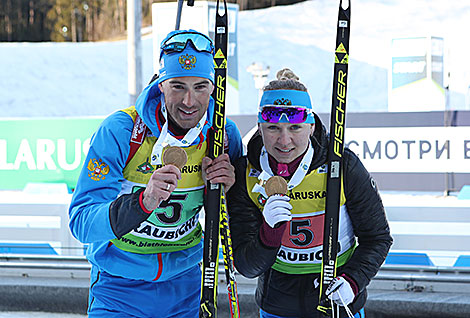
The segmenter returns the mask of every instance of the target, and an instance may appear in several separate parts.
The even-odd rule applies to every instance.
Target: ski
[[[204,318],[217,318],[217,299],[218,267],[220,223],[221,210],[225,208],[223,184],[214,184],[208,183],[206,189],[205,220],[204,243],[203,252],[202,273],[201,299],[200,304],[199,317]],[[227,10],[225,0],[224,1],[225,13],[221,16],[219,13],[219,0],[216,5],[215,46],[214,64],[215,70],[215,88],[212,96],[215,102],[215,106],[211,128],[209,132],[208,147],[208,158],[215,159],[224,152],[224,146],[225,108],[227,61],[226,59],[227,53],[228,27]]]
[[[230,318],[239,318],[240,316],[238,298],[237,286],[235,278],[235,272],[233,258],[233,253],[230,233],[228,216],[225,199],[224,193],[222,193],[221,215],[220,232],[220,238],[222,246],[223,257],[227,287],[229,304],[230,314]]]
[[[324,223],[323,247],[319,303],[317,309],[325,315],[332,316],[332,309],[329,301],[325,293],[328,286],[334,277],[336,277],[337,261],[340,200],[343,168],[343,159],[344,139],[346,112],[346,100],[349,50],[350,22],[350,0],[340,0],[338,19],[336,42],[333,85],[332,102],[330,118],[330,130],[328,154],[328,164],[326,205]],[[343,6],[343,2],[347,2],[347,6]]]

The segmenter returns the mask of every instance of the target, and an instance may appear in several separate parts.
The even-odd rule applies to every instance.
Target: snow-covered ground
[[[127,90],[127,41],[91,43],[0,43],[0,109],[2,117],[82,116],[94,115],[103,116],[129,105]],[[352,2],[350,58],[350,72],[348,94],[348,109],[352,111],[387,111],[387,70],[391,62],[390,47],[392,37],[429,36],[444,36],[448,53],[447,65],[450,72],[451,106],[462,110],[465,106],[465,98],[470,82],[470,60],[466,55],[470,50],[470,44],[465,35],[466,25],[470,17],[470,1],[442,0],[358,0]],[[308,87],[317,111],[326,113],[330,108],[332,73],[338,1],[324,0],[312,0],[289,6],[281,6],[260,10],[239,12],[238,37],[240,108],[243,114],[255,113],[258,94],[251,75],[245,70],[251,63],[258,62],[271,67],[269,79],[273,78],[276,71],[282,67],[291,67]],[[143,40],[143,76],[145,85],[152,76],[152,36],[145,36]]]

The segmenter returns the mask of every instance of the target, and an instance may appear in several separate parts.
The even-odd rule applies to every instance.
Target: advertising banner
[[[28,182],[66,183],[69,188],[74,188],[88,151],[90,138],[103,118],[55,118],[53,119],[28,119],[0,120],[0,190],[15,189],[22,190]],[[470,173],[470,126],[461,126],[457,127],[396,127],[348,128],[346,132],[346,144],[361,160],[369,172],[408,173]]]
[[[0,189],[23,189],[28,182],[61,183],[66,183],[69,188],[74,188],[89,148],[89,140],[103,118],[55,118],[53,119],[16,119],[0,120]]]
[[[447,172],[464,173],[470,173],[470,127],[394,127],[392,128],[347,128],[346,133],[346,144],[361,160],[369,172],[401,172],[424,173],[443,173]]]

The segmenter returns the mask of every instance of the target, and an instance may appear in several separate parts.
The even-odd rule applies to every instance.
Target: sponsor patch
[[[154,239],[167,241],[171,242],[175,242],[192,233],[199,223],[198,219],[200,214],[196,214],[184,223],[178,226],[174,227],[160,227],[155,225],[148,222],[144,222],[140,224],[138,228],[134,229],[131,233],[132,235],[148,239]]]
[[[261,206],[264,206],[267,200],[266,197],[264,197],[261,193],[258,197],[258,201]]]
[[[260,171],[259,171],[255,169],[250,169],[249,176],[250,177],[258,177],[260,175]]]
[[[321,166],[318,168],[318,173],[321,174],[327,173],[328,169],[327,170],[327,165],[325,164]]]
[[[138,172],[145,174],[152,173],[154,170],[153,166],[150,164],[149,159],[148,157],[147,160],[143,163],[138,166],[136,170]]]

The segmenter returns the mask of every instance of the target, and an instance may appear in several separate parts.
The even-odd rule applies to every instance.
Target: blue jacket
[[[202,259],[202,243],[180,251],[149,254],[140,254],[122,250],[109,241],[123,236],[136,228],[150,216],[142,210],[139,201],[140,192],[123,194],[122,190],[124,179],[123,173],[130,150],[130,142],[135,118],[125,111],[117,111],[105,119],[92,137],[89,150],[73,196],[69,211],[71,232],[80,242],[88,244],[87,257],[92,264],[112,275],[133,279],[154,280],[167,280],[197,264]],[[160,133],[157,115],[162,95],[156,82],[152,82],[141,94],[137,100],[135,110],[149,129],[152,137],[158,137]],[[232,161],[242,156],[242,145],[240,133],[233,122],[227,118],[226,127],[226,134],[229,146],[228,153]],[[214,108],[214,102],[211,97],[207,113],[207,122],[200,137],[195,140],[193,145],[201,143],[200,138],[206,139],[208,129],[211,125]]]

